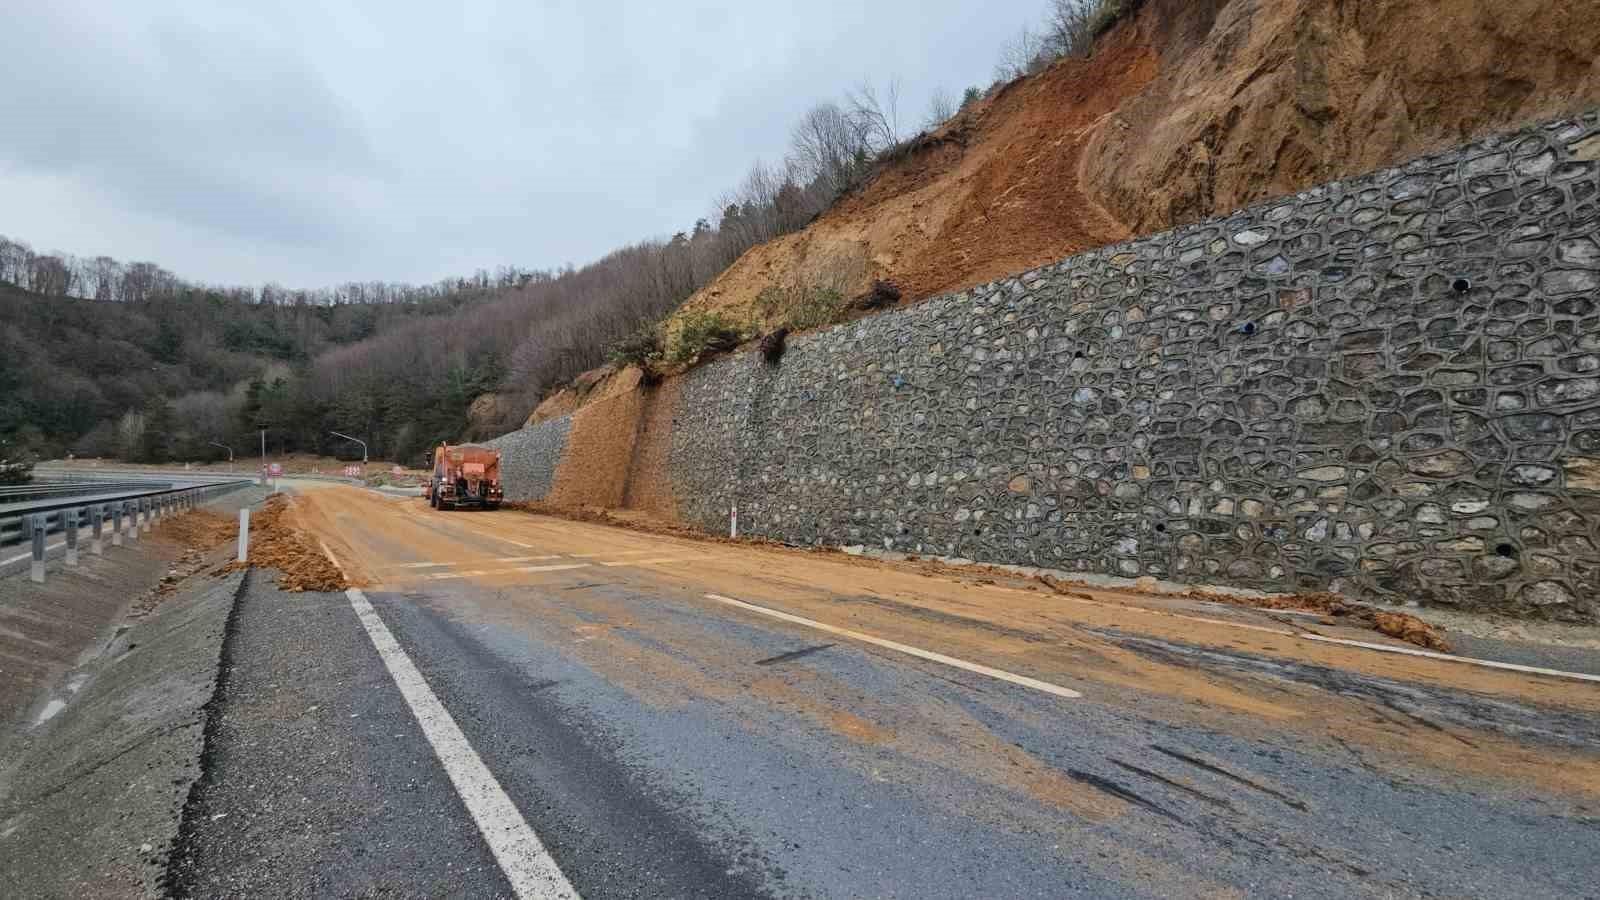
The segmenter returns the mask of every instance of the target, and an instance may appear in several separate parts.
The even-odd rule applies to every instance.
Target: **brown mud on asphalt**
[[[1059,820],[1038,814],[1038,808],[1069,811],[1080,819],[1102,821],[1122,814],[1125,804],[1061,772],[1042,759],[996,733],[963,705],[933,696],[919,696],[912,702],[877,696],[822,669],[804,665],[755,667],[756,649],[734,638],[651,614],[603,592],[587,592],[569,602],[558,603],[512,591],[497,592],[485,611],[509,628],[528,627],[530,622],[572,635],[571,651],[586,665],[640,701],[660,709],[677,710],[694,698],[732,710],[746,709],[752,701],[783,716],[780,720],[745,716],[737,721],[744,730],[780,740],[797,725],[844,739],[849,764],[873,779],[909,783],[927,778],[929,772],[946,770],[976,778],[1003,793],[988,796],[985,809],[960,809],[962,815],[982,817],[1008,827],[1034,829],[1058,827]]]
[[[1600,759],[1582,738],[1596,729],[1570,725],[1600,716],[1600,689],[1566,680],[1305,640],[1266,613],[1240,608],[1200,609],[1188,598],[1082,586],[1061,594],[1012,573],[929,562],[887,562],[842,554],[700,539],[688,534],[647,532],[506,511],[464,514],[432,511],[418,500],[399,500],[332,486],[302,496],[328,542],[343,541],[355,564],[395,585],[469,585],[474,608],[501,610],[511,628],[566,622],[583,658],[622,687],[669,709],[687,696],[752,697],[861,747],[887,749],[927,766],[933,754],[990,755],[1003,773],[990,776],[1020,795],[1076,808],[1091,818],[1098,804],[1122,805],[1096,784],[1012,755],[1001,740],[970,725],[930,726],[939,706],[920,700],[909,709],[886,708],[845,683],[796,689],[787,679],[808,664],[754,666],[773,654],[751,652],[748,669],[726,677],[706,675],[704,667],[729,653],[699,626],[652,626],[647,637],[629,631],[634,619],[715,593],[1035,677],[1085,692],[1084,702],[1139,709],[1140,714],[1251,738],[1273,735],[1359,755],[1360,763],[1443,784],[1465,774],[1521,791],[1531,782],[1572,797],[1600,798]],[[513,554],[585,564],[574,570],[523,572],[493,560]],[[1005,696],[982,679],[939,672],[981,703]],[[1370,635],[1328,616],[1319,634],[1360,638]],[[608,601],[598,585],[623,585],[633,597]],[[832,717],[841,707],[872,727]],[[454,580],[430,582],[428,571],[454,572]],[[420,562],[445,566],[438,570],[405,568]],[[1556,734],[1522,728],[1531,721]],[[1443,694],[1466,700],[1436,703]]]
[[[902,567],[968,580],[975,584],[1004,584],[1026,590],[1040,590],[1039,586],[1058,594],[1094,599],[1087,584],[1043,576],[1029,578],[998,567],[979,564],[955,565],[932,559],[885,560],[850,556],[830,547],[800,548],[758,537],[733,538],[710,534],[694,527],[662,519],[642,511],[528,502],[508,504],[510,508],[530,513],[712,543],[759,546],[782,552],[805,555],[828,554],[830,558],[874,566]],[[1199,589],[1181,594],[1187,598],[1263,610],[1295,610],[1321,613],[1349,627],[1372,631],[1431,650],[1448,653],[1453,649],[1443,631],[1408,613],[1378,609],[1328,592],[1244,597]]]
[[[1403,612],[1387,611],[1352,602],[1340,595],[1328,592],[1316,592],[1256,597],[1244,597],[1195,589],[1182,595],[1190,598],[1231,605],[1270,610],[1292,610],[1320,613],[1346,624],[1370,629],[1420,647],[1441,652],[1451,652],[1452,645],[1440,630],[1415,616]]]
[[[248,560],[249,566],[278,569],[277,585],[283,590],[293,592],[332,592],[344,590],[353,585],[344,573],[324,553],[315,535],[301,524],[296,514],[295,505],[287,494],[275,494],[251,515]],[[240,567],[236,561],[224,567],[225,571]]]

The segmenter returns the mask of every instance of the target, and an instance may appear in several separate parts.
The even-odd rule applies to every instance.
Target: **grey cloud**
[[[75,253],[150,257],[187,276],[210,281],[276,281],[311,286],[349,279],[433,280],[471,266],[548,265],[589,260],[622,243],[687,228],[758,158],[779,159],[791,124],[810,103],[836,97],[863,77],[902,76],[907,127],[919,120],[930,90],[986,83],[1001,39],[1042,14],[1043,1],[978,4],[950,0],[787,4],[467,3],[459,7],[416,2],[331,6],[300,0],[259,7],[177,2],[156,10],[68,0],[13,13],[0,45],[8,70],[27,74],[27,89],[0,91],[0,195],[26,199],[0,206],[0,232]]]

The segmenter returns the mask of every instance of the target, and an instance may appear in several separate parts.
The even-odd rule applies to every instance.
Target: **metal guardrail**
[[[0,507],[29,500],[85,494],[107,493],[124,490],[129,491],[148,490],[161,484],[150,481],[118,481],[81,480],[68,482],[53,481],[41,483],[0,487]],[[170,488],[174,485],[168,481],[164,486]]]
[[[251,485],[251,479],[239,479],[234,481],[179,485],[149,481],[132,483],[135,487],[109,491],[95,489],[92,494],[50,498],[18,505],[11,511],[0,510],[0,547],[27,543],[31,552],[15,559],[2,561],[6,565],[31,556],[31,578],[36,582],[43,582],[47,538],[53,534],[64,534],[67,566],[77,565],[79,538],[89,531],[91,553],[101,554],[107,535],[114,546],[123,544],[125,539],[134,540],[155,521],[177,512],[185,511],[212,497]]]

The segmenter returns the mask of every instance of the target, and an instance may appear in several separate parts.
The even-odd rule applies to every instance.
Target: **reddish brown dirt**
[[[754,248],[683,305],[683,310],[717,310],[767,329],[753,302],[762,289],[776,283],[813,283],[845,277],[850,296],[865,291],[877,277],[896,281],[908,302],[1020,272],[1088,248],[1130,237],[1130,231],[1103,210],[1086,192],[1078,174],[1083,148],[1099,121],[1156,75],[1158,57],[1141,35],[1130,29],[1111,35],[1091,60],[1063,60],[1042,75],[1013,84],[910,147],[903,157],[885,166],[858,194],[848,197],[806,229]]]
[[[1187,597],[1238,606],[1261,609],[1318,612],[1349,625],[1370,629],[1424,648],[1441,652],[1452,652],[1452,646],[1443,633],[1433,626],[1410,614],[1380,610],[1351,602],[1337,593],[1317,592],[1261,597],[1242,597],[1204,590],[1185,593]]]
[[[643,388],[643,409],[639,420],[632,463],[628,473],[623,507],[672,522],[677,519],[677,503],[670,477],[671,428],[680,393],[678,381],[668,381],[657,386]]]
[[[152,539],[179,548],[178,555],[158,584],[131,604],[128,615],[130,619],[142,618],[155,610],[173,594],[184,581],[205,568],[210,551],[237,538],[237,523],[230,518],[205,509],[195,509],[159,522]]]
[[[1041,575],[1028,578],[998,567],[981,565],[953,565],[936,560],[912,558],[895,563],[850,556],[832,548],[798,549],[758,537],[731,538],[710,534],[688,525],[639,512],[611,510],[596,506],[563,507],[550,504],[520,503],[508,506],[525,512],[710,543],[761,546],[782,552],[808,555],[827,554],[829,558],[879,566],[884,565],[905,567],[926,573],[959,578],[977,585],[1003,584],[1017,589],[1033,591],[1042,588],[1057,595],[1092,600],[1091,586]],[[1295,610],[1321,613],[1350,627],[1374,631],[1424,648],[1447,653],[1453,651],[1449,640],[1439,629],[1408,613],[1385,611],[1351,601],[1337,594],[1322,592],[1246,597],[1205,590],[1192,590],[1180,595],[1188,598],[1264,610]]]
[[[753,301],[769,285],[847,280],[853,296],[881,277],[899,282],[907,302],[993,280],[1091,248],[1229,212],[1248,204],[1396,163],[1479,136],[1600,105],[1600,20],[1581,4],[1553,4],[1546,0],[1374,0],[1331,4],[1322,0],[1147,0],[1099,41],[1091,58],[1063,60],[980,101],[882,167],[869,183],[801,231],[753,248],[684,304],[683,310],[717,310],[760,331],[769,328]],[[554,405],[569,408],[582,401],[581,390]]]
[[[619,508],[623,503],[644,397],[636,388],[604,398],[574,412],[562,456],[556,469],[548,501],[555,506],[574,506],[588,504]]]
[[[156,534],[159,539],[180,545],[188,549],[209,550],[222,544],[236,539],[238,528],[236,519],[205,509],[194,509],[160,522]]]
[[[1085,586],[1068,594],[1020,589],[1020,575],[928,563],[887,563],[859,557],[644,533],[505,511],[468,515],[431,511],[424,503],[330,485],[296,497],[298,518],[332,546],[344,566],[396,587],[430,583],[410,564],[421,559],[475,572],[463,577],[485,589],[476,594],[512,628],[532,620],[570,622],[578,652],[619,685],[669,709],[688,703],[694,693],[760,692],[775,708],[850,738],[871,752],[863,761],[885,773],[880,748],[916,767],[954,756],[983,768],[998,786],[1092,818],[1103,801],[1082,784],[1067,784],[977,721],[956,703],[947,716],[922,704],[915,711],[857,698],[847,687],[802,695],[840,697],[841,703],[808,706],[786,692],[783,671],[751,670],[746,653],[730,675],[701,668],[731,659],[721,631],[657,623],[646,642],[631,638],[639,606],[598,592],[562,590],[604,578],[656,596],[699,602],[711,592],[1083,689],[1103,702],[1135,702],[1151,717],[1258,737],[1266,731],[1359,747],[1365,763],[1451,783],[1464,775],[1525,785],[1530,781],[1582,797],[1600,796],[1600,775],[1592,753],[1563,750],[1488,727],[1402,721],[1375,699],[1332,692],[1312,684],[1154,658],[1127,643],[1144,638],[1285,660],[1589,715],[1600,710],[1600,693],[1569,681],[1301,639],[1295,627],[1265,625],[1253,610],[1201,608],[1191,599]],[[496,558],[507,551],[490,539],[517,541],[532,553],[570,555],[593,568],[528,573]],[[1318,628],[1329,636],[1389,641],[1333,623]],[[846,709],[862,721],[835,719],[834,709]]]
[[[351,586],[344,573],[328,559],[315,536],[301,526],[288,495],[276,494],[251,515],[248,565],[255,567],[278,569],[277,585],[284,590],[294,592],[326,592],[341,591]],[[228,565],[225,570],[239,567],[236,562]]]
[[[1600,22],[1591,4],[1552,3],[1548,0],[1368,0],[1334,3],[1318,0],[1148,0],[1138,26],[1161,51],[1161,74],[1097,129],[1086,150],[1082,180],[1101,205],[1139,234],[1207,218],[1333,179],[1367,172],[1492,133],[1588,109],[1600,102]]]

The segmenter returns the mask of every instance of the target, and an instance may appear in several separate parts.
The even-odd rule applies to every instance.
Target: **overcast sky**
[[[1001,43],[1043,15],[1044,0],[810,0],[796,3],[480,2],[137,2],[51,0],[10,4],[0,31],[0,70],[8,75],[0,104],[0,233],[47,250],[157,262],[187,278],[210,282],[318,287],[356,278],[422,282],[504,264],[539,267],[586,262],[623,243],[687,228],[758,158],[779,159],[792,124],[812,102],[837,97],[864,78],[903,80],[902,119],[919,121],[934,89],[988,83]]]

